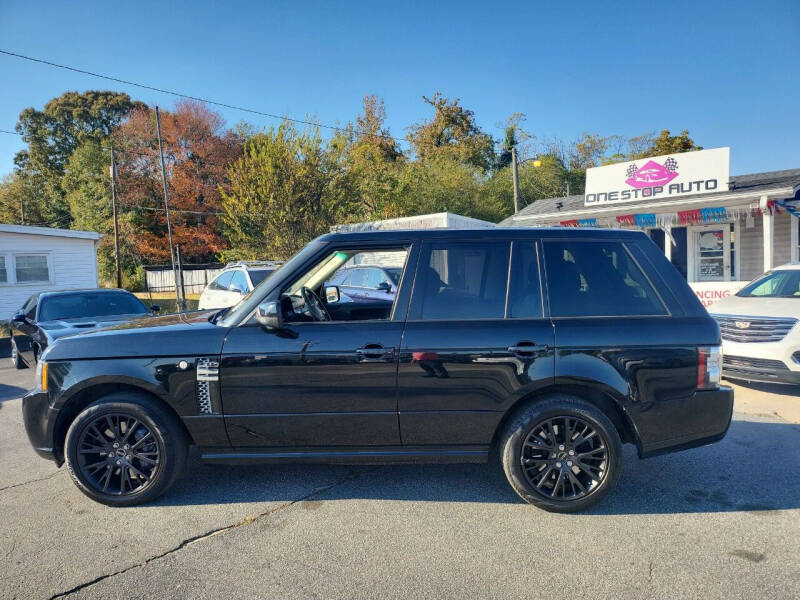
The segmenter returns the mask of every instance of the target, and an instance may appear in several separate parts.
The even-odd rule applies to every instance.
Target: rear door
[[[398,377],[398,410],[403,444],[413,446],[480,446],[482,450],[488,445],[503,414],[520,397],[553,382],[553,325],[544,315],[537,243],[533,240],[476,239],[463,241],[431,240],[423,246],[415,281],[412,302],[401,349]]]

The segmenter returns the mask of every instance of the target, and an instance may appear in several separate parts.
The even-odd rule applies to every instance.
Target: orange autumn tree
[[[182,101],[177,103],[173,111],[160,110],[161,123],[174,244],[180,247],[184,263],[198,263],[212,261],[228,245],[220,233],[219,216],[221,205],[220,188],[225,189],[228,184],[225,177],[226,168],[242,154],[242,140],[226,127],[222,117],[199,102]],[[120,210],[129,214],[134,224],[134,245],[145,263],[170,263],[170,257],[154,108],[134,110],[129,120],[116,129],[112,135],[117,155]]]

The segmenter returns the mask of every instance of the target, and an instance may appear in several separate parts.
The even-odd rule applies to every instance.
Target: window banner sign
[[[655,214],[650,213],[650,214],[634,214],[635,223],[638,227],[643,228],[654,228],[656,225],[656,218]]]
[[[682,196],[727,191],[729,187],[729,161],[730,147],[712,149],[666,155],[586,169],[586,179],[585,206],[597,206],[616,203],[649,200],[666,200]]]
[[[700,209],[691,210],[681,211],[678,212],[678,219],[681,225],[691,225],[696,224],[702,222],[702,215]]]
[[[618,223],[623,226],[631,226],[635,225],[635,215],[631,214],[627,215],[620,215],[616,217]]]
[[[596,219],[594,218],[590,218],[588,219],[579,219],[578,222],[578,226],[581,227],[598,227],[598,223]]]
[[[706,208],[700,209],[701,216],[704,223],[712,223],[727,222],[729,219],[727,211],[723,206],[718,208]]]
[[[564,227],[578,227],[579,225],[578,221],[576,220],[568,220],[566,221],[562,221],[561,220],[560,225]]]

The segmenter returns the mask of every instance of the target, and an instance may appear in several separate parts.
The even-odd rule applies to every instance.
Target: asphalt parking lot
[[[36,456],[30,448],[22,424],[19,396],[32,385],[33,371],[13,371],[4,359],[0,373],[0,598],[413,598],[471,597],[492,598],[799,598],[800,587],[800,389],[768,387],[737,387],[735,420],[727,437],[717,445],[640,461],[628,447],[620,486],[603,504],[589,513],[569,516],[549,514],[519,502],[496,467],[483,465],[358,467],[324,466],[206,466],[194,458],[182,480],[154,505],[116,510],[91,502],[74,487],[65,471]]]

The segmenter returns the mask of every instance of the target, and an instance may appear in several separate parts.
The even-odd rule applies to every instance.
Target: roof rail
[[[241,267],[259,267],[276,268],[284,264],[284,261],[259,260],[249,261],[241,260],[227,263],[224,268]]]

